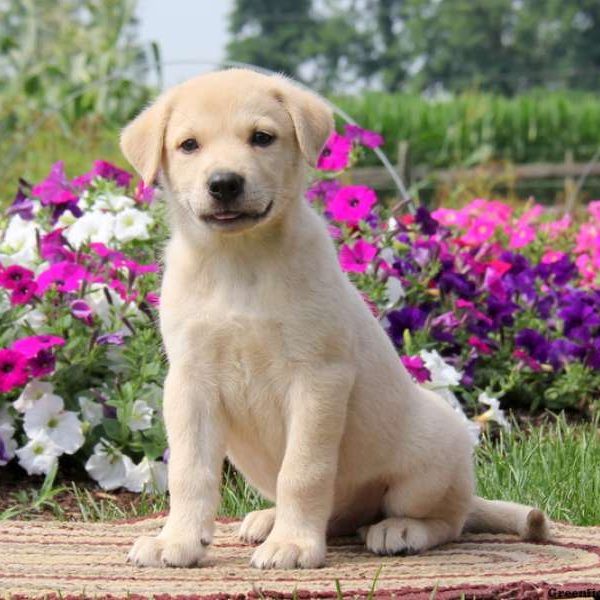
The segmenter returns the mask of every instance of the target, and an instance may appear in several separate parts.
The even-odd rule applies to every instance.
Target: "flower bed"
[[[569,215],[554,220],[539,205],[529,204],[519,212],[497,200],[476,199],[460,210],[419,208],[415,216],[393,214],[368,187],[342,185],[336,177],[360,158],[365,150],[383,142],[378,134],[349,126],[344,133],[332,136],[319,161],[320,180],[307,191],[307,199],[328,218],[330,231],[339,249],[340,264],[365,295],[365,299],[396,345],[403,363],[417,381],[437,391],[464,414],[476,441],[481,425],[491,420],[508,427],[502,407],[586,409],[600,389],[600,202],[590,203],[587,221],[575,224]],[[0,249],[0,467],[14,460],[29,474],[43,474],[68,461],[80,465],[105,489],[164,490],[166,482],[166,439],[161,417],[161,385],[166,372],[155,322],[159,268],[155,260],[166,235],[162,202],[153,201],[154,191],[139,184],[133,188],[131,174],[98,160],[90,172],[69,180],[61,162],[55,164],[47,178],[33,187],[23,180],[8,212]]]

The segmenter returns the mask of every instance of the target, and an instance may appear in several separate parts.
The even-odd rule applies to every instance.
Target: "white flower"
[[[124,303],[124,302],[118,293],[103,286],[93,286],[90,292],[86,294],[85,299],[88,303],[95,314],[98,315],[105,327],[110,326],[112,322],[111,315],[111,305],[108,301],[106,294],[110,296],[113,306],[117,309],[121,307]]]
[[[77,417],[76,413],[64,410],[64,403],[62,397],[52,394],[44,394],[25,414],[23,426],[29,438],[33,439],[43,433],[60,449],[68,454],[73,454],[84,444],[84,437],[82,431],[82,424]]]
[[[57,221],[57,226],[63,228],[69,227],[70,226],[77,222],[78,218],[72,212],[67,210],[60,215]]]
[[[46,434],[42,432],[32,439],[23,447],[16,450],[20,465],[26,470],[29,475],[47,474],[54,465],[62,452],[49,438]]]
[[[153,220],[148,214],[134,208],[129,208],[123,210],[115,216],[115,228],[114,232],[115,238],[122,242],[127,242],[136,239],[149,239],[148,226],[152,224]]]
[[[400,299],[405,297],[406,293],[402,284],[399,279],[393,277],[389,277],[386,282],[386,295],[388,299],[388,306],[390,307],[396,305]]]
[[[477,399],[479,403],[489,406],[490,408],[482,414],[476,417],[477,421],[482,422],[491,420],[496,422],[503,427],[509,430],[511,426],[505,415],[503,410],[501,409],[499,400],[490,396],[486,392],[482,392]]]
[[[431,379],[430,384],[432,389],[439,387],[446,387],[459,385],[463,374],[444,361],[437,351],[433,351],[421,350],[420,356],[431,375]]]
[[[6,465],[15,455],[15,451],[17,447],[17,444],[13,437],[15,429],[10,418],[6,415],[7,419],[5,420],[0,417],[0,466]]]
[[[10,221],[0,245],[0,261],[4,266],[8,266],[16,264],[28,268],[32,268],[38,259],[37,253],[36,226],[35,222],[22,219],[19,215],[15,215]]]
[[[85,396],[78,397],[78,402],[80,406],[83,419],[89,423],[93,427],[101,423],[103,418],[103,408],[101,404]]]
[[[114,230],[114,216],[108,213],[97,211],[93,211],[85,214],[81,217],[65,231],[65,236],[71,245],[77,249],[85,242],[98,242],[106,244],[111,240]]]
[[[161,461],[151,461],[145,456],[138,465],[134,465],[129,457],[124,457],[127,469],[127,473],[124,487],[130,491],[137,492],[145,491],[151,493],[164,493],[167,488],[167,465]]]
[[[41,399],[45,395],[53,393],[53,384],[32,379],[25,387],[17,400],[13,403],[13,407],[18,411],[23,413],[32,408],[37,401]]]
[[[113,447],[99,442],[94,448],[94,453],[85,464],[85,468],[89,475],[105,490],[112,490],[123,486],[125,482],[127,473],[125,458],[122,453]]]
[[[134,207],[135,203],[134,199],[125,195],[112,194],[106,193],[108,194],[99,194],[96,199],[93,205],[93,210],[108,210],[116,212],[122,211],[125,209]]]
[[[142,431],[151,427],[152,423],[153,409],[143,400],[136,400],[132,406],[132,411],[127,423],[129,427],[132,431]]]
[[[161,407],[163,394],[163,389],[158,385],[154,383],[150,383],[144,385],[140,393],[140,395],[144,397],[149,406],[156,410],[157,410]]]

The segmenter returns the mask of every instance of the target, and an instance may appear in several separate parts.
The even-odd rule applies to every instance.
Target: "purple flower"
[[[474,283],[468,280],[466,276],[450,271],[446,271],[438,278],[438,286],[441,291],[445,293],[453,292],[458,296],[465,299],[473,298],[476,294],[476,287]]]
[[[335,197],[337,193],[342,187],[340,183],[336,180],[320,180],[309,187],[305,194],[306,198],[310,201],[320,200],[326,204]]]
[[[388,329],[389,335],[397,346],[402,346],[404,331],[408,330],[412,333],[420,329],[424,326],[427,316],[427,312],[418,307],[405,307],[399,310],[391,311],[388,315],[388,320],[390,325]]]
[[[90,306],[84,301],[79,299],[73,301],[70,306],[71,312],[76,318],[81,320],[90,325],[92,324],[93,312]]]
[[[364,146],[372,149],[381,146],[385,140],[379,133],[362,128],[356,125],[346,124],[345,127],[345,133],[348,138],[354,141],[357,141]]]
[[[96,342],[100,345],[115,345],[120,346],[124,344],[124,337],[123,333],[119,332],[115,332],[113,333],[109,333],[98,336]]]
[[[525,348],[530,356],[541,362],[545,362],[548,358],[549,344],[546,338],[539,332],[530,328],[525,328],[517,333],[515,340],[515,344],[520,347]]]
[[[593,340],[588,350],[586,361],[586,365],[594,369],[600,370],[600,338],[598,338]]]
[[[59,205],[77,202],[78,198],[73,192],[64,171],[64,165],[63,161],[57,161],[51,168],[49,175],[42,182],[32,187],[32,194],[40,198],[42,205]]]
[[[91,170],[87,173],[73,179],[73,185],[78,188],[86,188],[95,177],[100,177],[107,180],[112,180],[116,182],[116,184],[122,187],[128,187],[133,176],[128,172],[104,160],[96,160]]]
[[[519,306],[510,300],[504,301],[494,296],[490,296],[487,300],[487,314],[492,321],[495,329],[505,326],[509,326],[513,324],[513,319],[512,315],[519,309]]]
[[[552,365],[555,370],[559,370],[565,366],[566,364],[575,360],[579,360],[583,358],[585,354],[585,348],[566,339],[558,339],[550,342],[548,348],[548,362]]]
[[[29,187],[29,185],[24,179],[19,179],[19,184],[17,192],[13,201],[7,211],[7,216],[19,215],[24,220],[33,220],[34,216],[33,211],[33,202],[26,195],[23,191],[25,187]]]
[[[552,283],[557,286],[564,286],[570,280],[577,275],[577,267],[569,258],[566,254],[558,260],[550,263],[541,263],[536,268],[536,274],[548,283]]]
[[[65,246],[66,244],[66,240],[62,234],[62,229],[56,229],[45,235],[41,238],[40,249],[41,257],[53,264],[65,261],[71,261],[74,257],[74,253],[69,251]]]
[[[594,306],[584,300],[578,299],[571,304],[564,306],[558,312],[558,316],[564,320],[564,335],[570,338],[586,342],[592,335],[592,329],[600,325],[600,317],[598,307]]]
[[[416,213],[415,218],[416,222],[420,227],[422,233],[429,236],[434,235],[437,231],[439,223],[434,219],[433,219],[429,211],[423,206],[419,206]]]

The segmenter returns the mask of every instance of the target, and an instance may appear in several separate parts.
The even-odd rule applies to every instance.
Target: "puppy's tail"
[[[491,501],[475,496],[473,499],[471,509],[464,527],[464,532],[484,532],[517,534],[523,539],[529,541],[543,541],[549,538],[550,532],[549,521],[544,512],[536,508],[505,501]]]

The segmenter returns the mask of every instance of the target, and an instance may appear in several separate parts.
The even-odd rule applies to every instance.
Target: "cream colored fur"
[[[239,535],[248,542],[260,542],[251,563],[260,568],[319,567],[326,561],[326,533],[360,532],[371,551],[383,554],[419,552],[457,538],[464,528],[506,531],[537,539],[547,536],[547,521],[541,512],[515,504],[490,502],[474,497],[471,443],[463,422],[441,397],[416,385],[404,369],[388,337],[342,271],[324,223],[303,198],[306,162],[313,165],[332,128],[332,113],[322,101],[280,77],[268,77],[244,70],[229,70],[198,77],[167,92],[123,131],[122,151],[148,183],[158,179],[165,189],[171,212],[172,236],[168,245],[160,308],[161,329],[170,365],[165,385],[164,414],[170,446],[169,479],[171,507],[166,525],[158,537],[138,539],[128,557],[137,565],[191,566],[202,560],[212,539],[223,460],[226,455],[263,495],[275,502],[275,508],[247,515]],[[233,171],[245,176],[246,188],[236,207],[259,213],[273,205],[264,220],[228,232],[202,221],[215,210],[215,201],[207,192],[207,179],[216,170]],[[261,149],[248,143],[255,129],[277,136],[273,145]],[[197,139],[201,148],[186,155],[179,146],[187,138]]]

